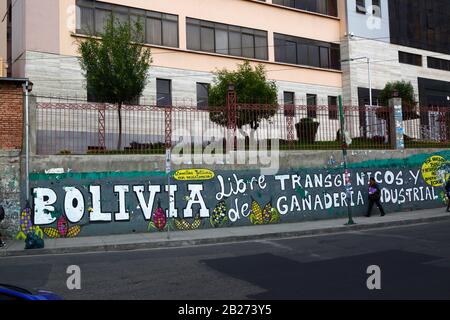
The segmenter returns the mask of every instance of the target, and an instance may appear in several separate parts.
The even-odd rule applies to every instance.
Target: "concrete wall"
[[[85,86],[85,81],[77,58],[38,52],[27,51],[26,56],[27,61],[26,68],[26,75],[34,84],[33,93],[41,97],[37,101],[49,101],[44,97],[66,97],[77,98],[81,100],[86,99],[87,93]],[[213,69],[204,69],[204,71],[196,71],[197,68],[189,69],[182,65],[175,67],[160,67],[152,64],[149,73],[149,81],[143,93],[143,99],[140,103],[151,104],[156,104],[156,79],[159,78],[172,80],[172,100],[177,105],[196,106],[197,97],[196,82],[212,83],[214,78]],[[326,78],[319,79],[315,75],[311,77],[311,73],[336,74],[340,79],[340,73],[323,71],[315,71],[299,68],[292,71],[289,77],[281,76],[276,72],[270,72],[271,68],[276,71],[275,64],[268,68],[268,78],[276,81],[279,91],[279,99],[283,101],[283,91],[290,91],[295,93],[296,103],[306,105],[306,94],[317,94],[319,104],[327,105],[327,96],[337,96],[342,93],[340,85],[334,85],[334,81],[327,81]],[[221,59],[230,60],[228,67],[233,70],[241,60],[232,58],[217,58]],[[218,61],[219,65],[224,61]]]
[[[0,150],[0,204],[5,210],[5,220],[0,225],[0,233],[5,236],[12,237],[17,234],[19,227],[19,216],[21,205],[20,200],[21,194],[20,190],[21,184],[20,155],[20,151],[4,151]]]
[[[0,77],[6,77],[7,73],[7,20],[6,18],[3,22],[0,19]],[[1,14],[4,14],[7,10],[7,0],[1,0],[0,3],[0,10]],[[3,15],[1,18],[3,19]]]
[[[171,191],[175,201],[169,204],[166,191],[167,177],[164,172],[164,156],[86,156],[32,157],[31,168],[31,189],[34,207],[31,216],[36,228],[48,237],[67,237],[138,232],[156,232],[159,222],[161,229],[167,226],[167,219],[157,220],[158,212],[166,212],[171,228],[178,230],[305,221],[341,217],[347,214],[347,203],[351,203],[353,211],[357,216],[365,214],[367,206],[367,184],[369,176],[375,177],[383,189],[382,200],[389,214],[423,208],[435,208],[443,206],[442,179],[450,174],[449,160],[450,152],[435,150],[410,150],[402,152],[376,151],[350,152],[349,170],[352,186],[351,199],[347,198],[340,152],[312,152],[282,153],[280,157],[279,170],[269,173],[261,171],[261,165],[193,165],[173,166]],[[181,168],[192,170],[180,172]]]

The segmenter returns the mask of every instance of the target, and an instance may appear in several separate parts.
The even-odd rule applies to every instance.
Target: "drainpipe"
[[[32,83],[27,80],[23,86],[25,97],[25,156],[26,158],[25,163],[26,185],[26,198],[27,204],[28,206],[30,196],[29,188],[30,184],[29,177],[29,94],[32,90]]]

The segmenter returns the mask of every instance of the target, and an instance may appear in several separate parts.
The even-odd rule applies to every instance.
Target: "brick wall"
[[[19,83],[4,81],[0,80],[0,150],[18,150],[22,149],[22,141],[23,133],[22,135],[23,121],[23,92],[22,85]]]

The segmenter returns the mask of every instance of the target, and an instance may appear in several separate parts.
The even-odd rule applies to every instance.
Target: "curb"
[[[344,226],[344,225],[319,229],[292,231],[275,232],[251,235],[243,235],[187,240],[161,240],[149,242],[121,244],[110,244],[65,248],[45,249],[5,251],[1,252],[0,256],[9,257],[70,254],[103,252],[126,251],[149,249],[171,248],[204,245],[223,244],[246,241],[292,238],[308,236],[331,234],[337,233],[366,230],[377,229],[396,226],[404,226],[425,223],[430,223],[450,220],[450,215],[419,218],[405,220],[382,222],[367,224],[357,224],[350,226]]]

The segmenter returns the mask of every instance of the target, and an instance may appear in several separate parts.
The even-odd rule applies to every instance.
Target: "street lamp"
[[[353,61],[366,59],[368,67],[368,74],[369,92],[369,103],[371,107],[373,104],[372,88],[371,71],[371,62],[369,57],[359,57],[357,58],[353,58],[349,59],[341,60],[342,63],[347,62],[351,62]]]

